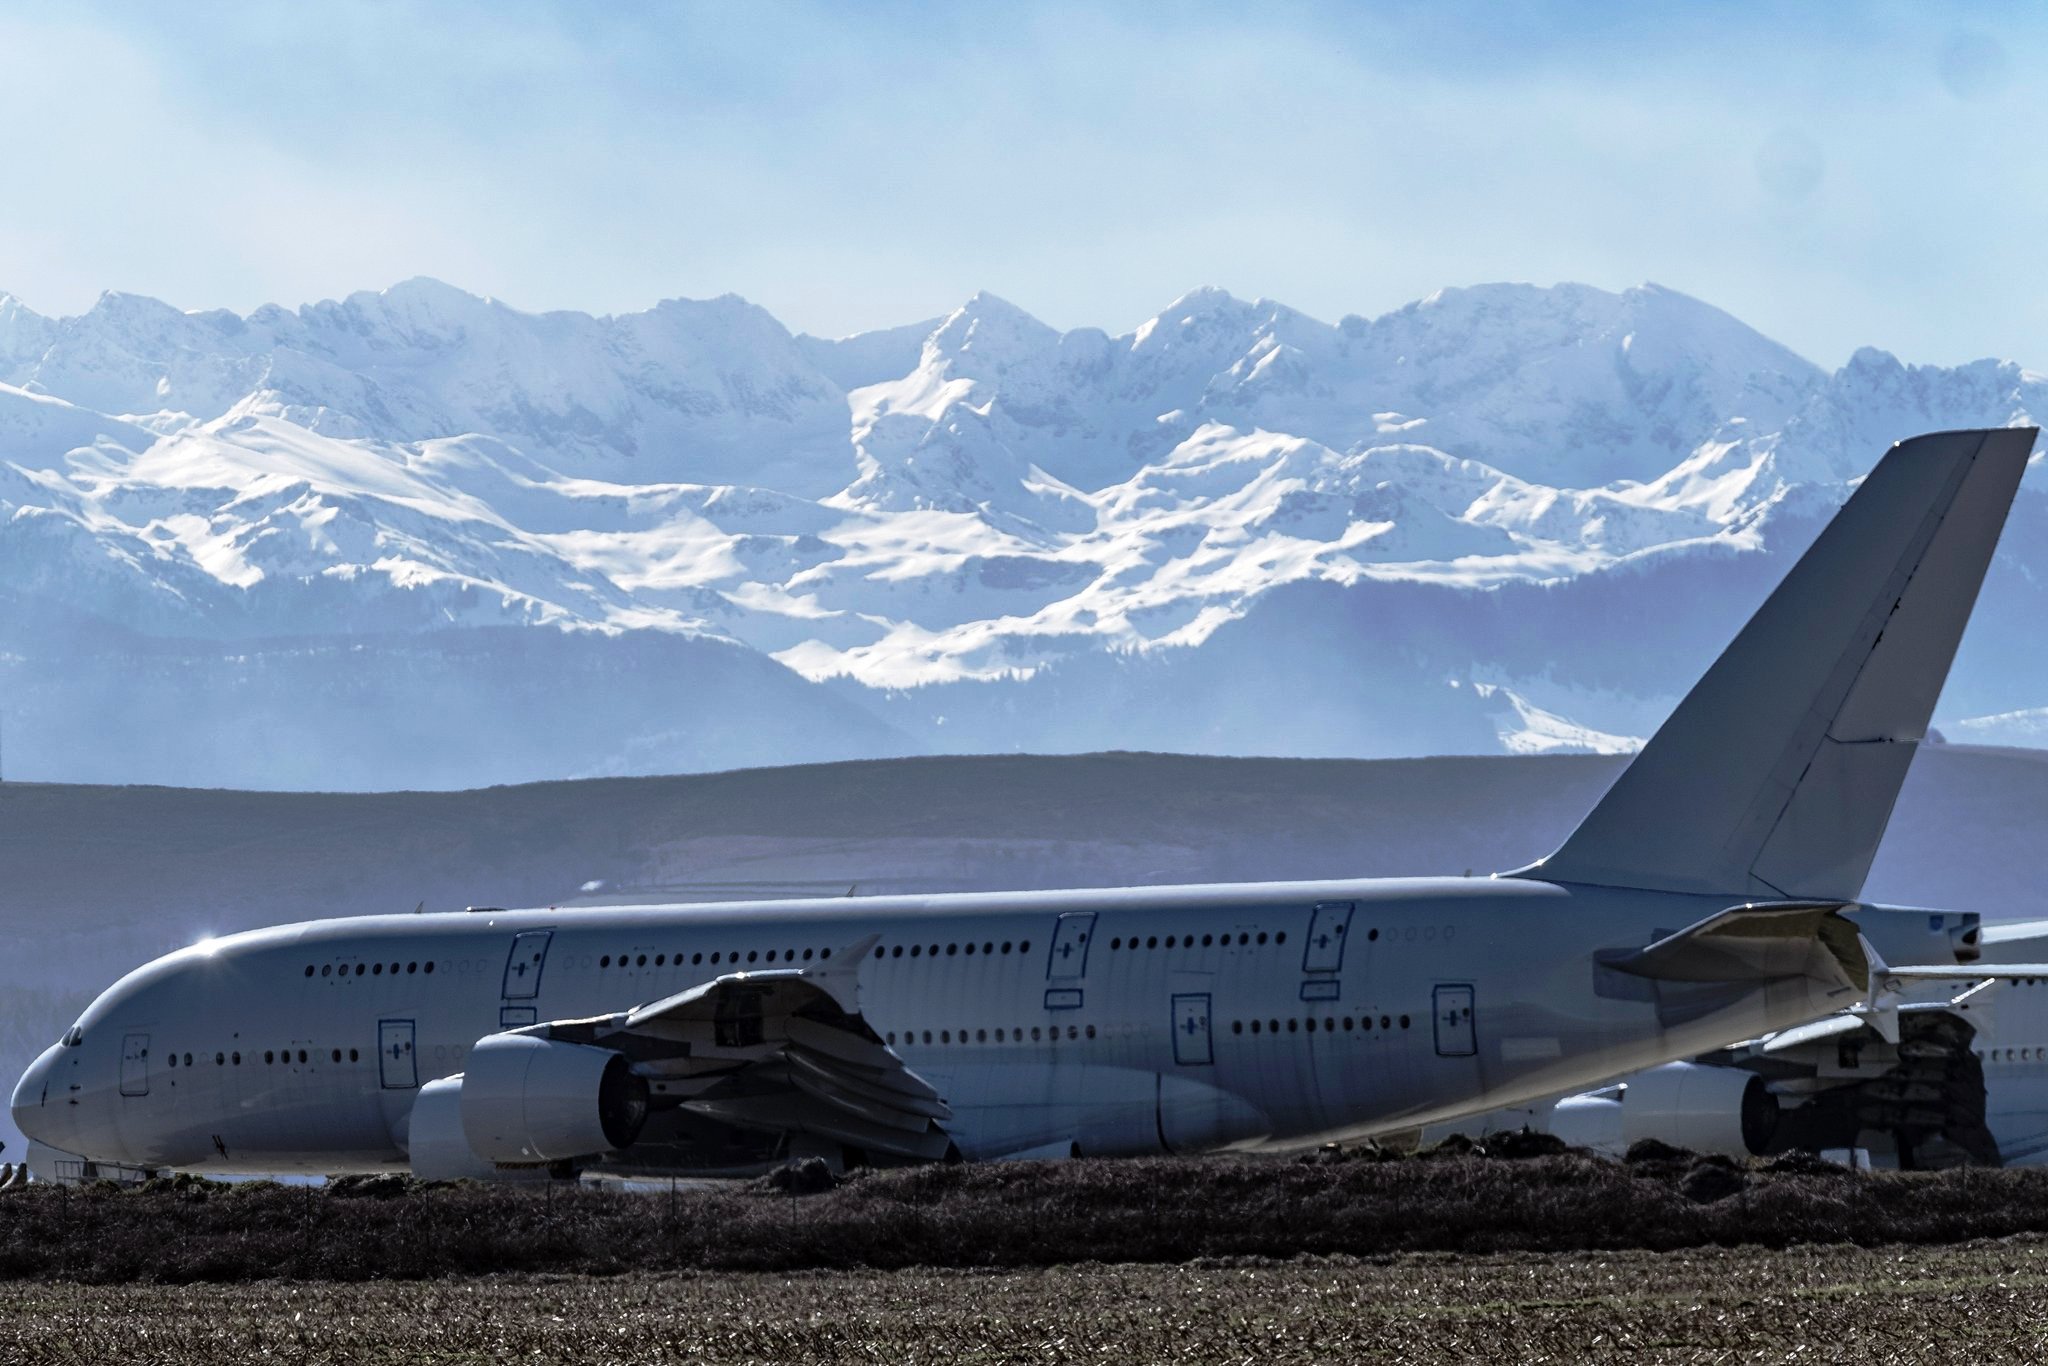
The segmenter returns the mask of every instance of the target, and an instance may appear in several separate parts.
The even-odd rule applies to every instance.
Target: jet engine
[[[459,1092],[460,1126],[475,1157],[499,1165],[532,1165],[588,1157],[629,1147],[638,1135],[649,1111],[649,1087],[619,1052],[520,1033],[502,1033],[485,1036],[469,1052]]]
[[[1630,1077],[1619,1111],[1624,1145],[1651,1138],[1688,1150],[1742,1157],[1762,1154],[1768,1147],[1779,1122],[1779,1102],[1760,1075],[1740,1068],[1674,1062]]]
[[[404,1123],[402,1142],[407,1152],[412,1174],[421,1180],[440,1181],[463,1179],[486,1180],[503,1179],[496,1165],[477,1156],[470,1147],[462,1126],[460,1100],[464,1077],[460,1074],[430,1081],[419,1089]]]

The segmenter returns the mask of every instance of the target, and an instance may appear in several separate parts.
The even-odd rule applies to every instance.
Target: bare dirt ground
[[[2034,1236],[1930,1248],[1821,1246],[1563,1254],[1423,1255],[1157,1266],[1085,1265],[1030,1270],[676,1274],[605,1277],[508,1276],[422,1282],[294,1283],[99,1286],[17,1283],[0,1286],[0,1361],[27,1363],[405,1362],[728,1363],[1260,1362],[1965,1362],[2038,1361],[2048,1354],[2048,1240]]]

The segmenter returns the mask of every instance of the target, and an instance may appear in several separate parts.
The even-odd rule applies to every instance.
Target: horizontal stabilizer
[[[1558,852],[1517,875],[1556,881],[1740,896],[1850,901],[1859,895],[1917,744],[1922,740],[2037,434],[2032,427],[1939,433],[1912,438],[1891,449]]]
[[[1859,992],[1865,991],[1872,961],[1855,926],[1841,916],[1841,903],[1786,903],[1732,907],[1624,956],[1601,959],[1605,967],[1656,981],[1697,983],[1762,982],[1802,977]]]

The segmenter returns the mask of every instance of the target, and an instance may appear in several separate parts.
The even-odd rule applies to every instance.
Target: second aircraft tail
[[[1895,445],[1558,852],[1520,874],[1549,880],[1675,891],[1853,901],[1860,892],[1918,742],[1922,740],[2038,431],[2009,428],[1929,434]]]

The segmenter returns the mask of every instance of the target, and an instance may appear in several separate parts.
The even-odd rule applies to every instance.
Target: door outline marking
[[[119,1089],[120,1096],[129,1097],[140,1097],[149,1095],[149,1055],[150,1035],[144,1031],[124,1034]]]
[[[418,1077],[415,1021],[411,1018],[386,1018],[378,1020],[378,1051],[380,1067],[380,1089],[417,1089]]]
[[[1049,948],[1047,980],[1059,982],[1077,982],[1085,976],[1096,913],[1092,911],[1062,912],[1057,918],[1053,940]]]
[[[1171,1000],[1175,1063],[1184,1066],[1212,1065],[1214,1061],[1211,1016],[1211,995],[1207,993],[1172,994]]]
[[[1355,909],[1355,902],[1318,902],[1312,910],[1310,927],[1304,943],[1302,968],[1305,973],[1335,973],[1341,971],[1348,927]]]
[[[509,949],[501,985],[501,997],[505,1000],[533,1000],[538,996],[553,929],[522,931],[515,935]],[[530,981],[526,975],[531,970]]]
[[[1476,1029],[1476,994],[1471,984],[1440,984],[1433,989],[1432,1000],[1436,1053],[1443,1057],[1469,1057],[1477,1054]]]

